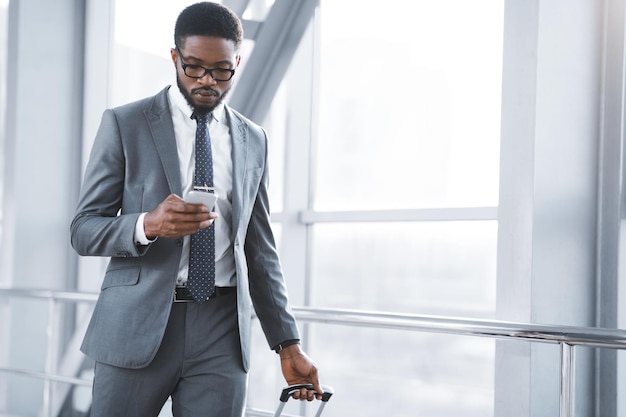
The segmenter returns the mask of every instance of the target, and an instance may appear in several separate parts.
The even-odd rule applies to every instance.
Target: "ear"
[[[236,63],[235,68],[237,68],[238,67],[240,63],[241,57],[240,55],[237,55],[236,59]]]
[[[174,64],[174,66],[176,66],[177,58],[177,53],[176,48],[171,48],[170,52],[171,54],[172,61]]]

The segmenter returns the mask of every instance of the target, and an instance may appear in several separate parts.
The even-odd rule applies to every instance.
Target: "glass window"
[[[382,209],[437,207],[496,206],[498,201],[498,188],[503,2],[490,0],[390,1],[352,0],[333,1],[323,0],[321,4],[319,127],[315,204],[317,210]]]
[[[314,174],[314,210],[366,210],[498,206],[500,108],[503,8],[502,2],[453,0],[408,2],[393,0],[383,6],[370,0],[321,1],[320,13],[320,57],[317,153]],[[482,318],[493,318],[495,312],[497,221],[433,222],[322,223],[312,225],[310,287],[313,306]],[[494,341],[408,332],[307,325],[310,354],[323,365],[325,378],[339,390],[365,393],[357,403],[345,398],[334,403],[336,415],[379,415],[381,402],[396,415],[493,415]]]
[[[161,2],[155,7],[154,2],[149,0],[115,1],[114,38],[115,42],[113,50],[112,69],[112,80],[110,94],[111,106],[120,105],[155,94],[167,85],[175,84],[175,74],[170,55],[170,48],[174,46],[173,34],[175,22],[178,15],[185,7],[196,2],[188,0],[181,0]],[[145,11],[150,10],[149,18]],[[141,15],[146,17],[140,20]]]
[[[497,222],[431,222],[352,224],[338,223],[316,225],[314,231],[312,278],[313,304],[317,307],[341,308],[384,311],[415,314],[428,314],[486,318],[493,318],[495,311]]]
[[[312,325],[311,336],[313,343],[310,352],[318,363],[324,364],[322,378],[330,383],[338,394],[328,406],[328,416],[344,416],[375,417],[382,415],[400,417],[428,416],[433,417],[486,417],[492,414],[493,402],[493,383],[495,343],[493,339],[403,331],[387,329]],[[345,395],[356,391],[359,395]]]
[[[283,210],[283,205],[284,189],[283,191],[285,165],[286,139],[288,127],[287,117],[289,108],[289,103],[287,99],[286,87],[285,82],[282,82],[274,97],[271,107],[262,125],[268,134],[269,145],[269,152],[268,161],[270,165],[269,174],[269,189],[270,205],[272,213],[277,213]]]

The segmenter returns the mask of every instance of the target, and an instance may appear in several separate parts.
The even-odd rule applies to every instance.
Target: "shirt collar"
[[[186,99],[180,91],[180,90],[176,85],[172,85],[169,89],[168,93],[170,100],[174,107],[181,111],[187,118],[191,118],[193,111],[192,107],[188,103]],[[224,103],[222,102],[213,110],[212,115],[212,119],[220,123],[224,123],[225,112]]]

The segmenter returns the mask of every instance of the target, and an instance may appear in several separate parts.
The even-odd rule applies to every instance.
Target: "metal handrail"
[[[574,346],[621,349],[626,349],[626,331],[619,329],[592,328],[575,326],[560,326],[491,320],[471,319],[437,316],[374,312],[355,310],[305,307],[292,307],[296,318],[301,321],[345,325],[461,335],[557,344],[561,344],[561,356],[560,417],[571,417],[573,412],[574,362]],[[29,289],[0,288],[0,297],[17,297],[40,298],[50,300],[53,304],[57,301],[74,302],[96,302],[98,293]],[[0,367],[0,371],[26,374],[49,381],[57,381],[85,385],[88,381],[63,376],[20,369]]]
[[[47,373],[30,370],[11,367],[0,367],[0,372],[12,373],[48,381],[58,382],[88,387],[91,387],[92,381],[87,379],[75,378],[65,376],[57,375],[52,375]]]
[[[5,297],[15,297],[38,298],[49,299],[61,301],[90,302],[96,302],[98,297],[98,293],[88,292],[66,291],[61,290],[39,289],[13,288],[0,288],[0,298]]]
[[[452,317],[371,312],[356,310],[301,307],[293,307],[294,313],[299,320],[311,322],[339,324],[354,326],[370,327],[462,335],[552,343],[604,348],[626,349],[626,331],[619,329],[592,328],[573,326],[561,326],[490,320],[456,318]]]

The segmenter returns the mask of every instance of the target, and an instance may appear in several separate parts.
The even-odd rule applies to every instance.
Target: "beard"
[[[180,91],[193,111],[199,114],[208,114],[212,112],[218,105],[220,105],[227,94],[230,90],[232,86],[227,88],[220,96],[219,92],[210,87],[204,87],[194,88],[189,91],[186,90],[183,84],[179,75],[177,73],[177,85]],[[192,95],[198,91],[209,91],[218,97],[214,105],[199,105],[193,101]]]

